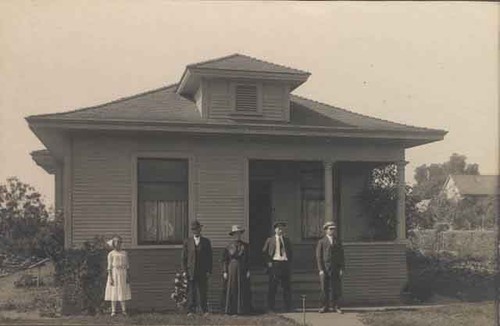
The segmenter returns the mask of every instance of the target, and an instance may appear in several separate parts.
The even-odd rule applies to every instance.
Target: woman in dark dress
[[[231,315],[236,314],[245,314],[249,313],[251,309],[250,282],[250,276],[248,259],[249,257],[249,245],[240,239],[245,229],[237,225],[233,225],[230,234],[234,238],[223,251],[222,261],[224,284],[223,302],[224,312]]]

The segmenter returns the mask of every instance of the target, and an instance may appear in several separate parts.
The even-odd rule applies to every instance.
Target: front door
[[[249,197],[249,226],[250,256],[250,262],[252,267],[260,268],[264,266],[262,251],[262,248],[266,239],[270,236],[271,232],[272,216],[272,182],[269,180],[250,180]]]

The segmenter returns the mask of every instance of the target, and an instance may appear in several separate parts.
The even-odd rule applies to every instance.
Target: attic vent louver
[[[253,85],[236,85],[235,92],[236,103],[235,107],[236,111],[245,111],[256,112],[258,107],[257,100],[257,86]]]

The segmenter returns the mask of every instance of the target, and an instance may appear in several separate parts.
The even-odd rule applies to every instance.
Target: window
[[[138,245],[176,244],[180,244],[187,235],[188,211],[188,160],[178,159],[138,159]]]
[[[258,89],[257,85],[244,85],[235,85],[235,111],[240,112],[253,112],[257,113],[259,108],[258,99]]]
[[[321,169],[311,169],[307,170],[302,170],[300,174],[301,211],[302,231],[302,239],[316,239],[322,237],[322,227],[324,223],[325,208],[323,170]]]

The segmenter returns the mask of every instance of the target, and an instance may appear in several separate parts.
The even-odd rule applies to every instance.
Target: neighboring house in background
[[[31,116],[26,119],[31,129],[48,149],[31,153],[35,162],[55,177],[56,209],[64,210],[66,247],[76,247],[98,235],[110,237],[116,233],[122,235],[131,263],[132,308],[146,310],[176,308],[170,297],[175,272],[179,270],[183,240],[188,236],[188,223],[196,218],[204,225],[203,234],[212,240],[216,262],[230,238],[228,233],[232,224],[242,224],[247,230],[245,237],[250,243],[254,305],[261,306],[265,300],[267,276],[262,272],[261,249],[266,238],[272,234],[272,225],[275,220],[288,221],[288,234],[294,246],[293,276],[294,300],[298,305],[301,294],[307,294],[307,304],[312,308],[318,304],[319,284],[314,258],[314,249],[325,221],[335,221],[345,250],[346,268],[342,283],[345,303],[367,303],[398,302],[407,279],[404,198],[405,149],[442,140],[446,131],[404,125],[359,114],[290,94],[308,79],[310,73],[236,54],[230,56],[187,66],[179,83],[93,107],[61,113]],[[399,171],[398,238],[382,242],[362,242],[370,232],[370,222],[362,210],[358,195],[366,185],[373,167],[396,163]],[[210,304],[218,304],[221,288],[220,265],[216,263],[210,290]]]
[[[422,213],[428,210],[429,206],[431,202],[431,199],[424,199],[415,204],[415,206],[418,212]]]
[[[441,194],[446,197],[446,199],[457,202],[467,197],[472,198],[486,198],[496,196],[499,194],[499,176],[495,175],[449,175],[442,188]]]

